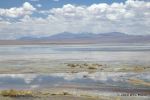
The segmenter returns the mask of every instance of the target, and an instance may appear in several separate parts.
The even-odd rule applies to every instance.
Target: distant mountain
[[[54,40],[67,39],[71,39],[84,38],[88,38],[95,37],[95,34],[89,33],[78,33],[74,34],[76,33],[63,32],[63,33],[56,34],[51,36],[43,37],[35,37],[31,36],[33,37],[27,36],[19,38],[19,40]]]
[[[79,34],[75,33],[77,34],[73,33],[75,34],[71,33],[65,32],[63,33],[58,34],[51,36],[50,35],[50,39],[71,39],[84,38],[90,38],[94,36],[95,36],[95,34],[89,33],[77,33]]]
[[[40,39],[40,38],[29,36],[26,36],[22,37],[16,40],[36,40]]]
[[[144,35],[146,36],[140,35],[130,35],[123,33],[118,32],[102,33],[97,34],[89,33],[78,33],[74,34],[76,33],[63,32],[63,33],[56,34],[51,36],[40,37],[30,36],[22,37],[16,40],[0,40],[0,44],[56,44],[54,43],[63,44],[69,44],[67,43],[80,44],[80,43],[83,44],[94,43],[98,44],[105,43],[103,44],[107,43],[109,44],[110,43],[150,43],[150,35]]]
[[[19,40],[53,40],[57,39],[55,40],[60,39],[74,39],[85,38],[83,39],[92,38],[96,38],[97,36],[100,37],[104,37],[102,36],[107,37],[105,36],[109,37],[126,36],[126,34],[118,32],[104,33],[97,34],[89,33],[74,33],[65,32],[57,34],[50,36],[45,37],[41,37],[27,36],[19,38]]]

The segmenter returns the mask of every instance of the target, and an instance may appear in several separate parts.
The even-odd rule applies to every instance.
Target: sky
[[[41,37],[52,35],[64,32],[68,32],[77,34],[80,33],[93,33],[93,34],[113,32],[120,32],[125,33],[131,35],[150,35],[150,0],[1,0],[0,5],[0,39],[14,39],[26,36],[30,36]]]

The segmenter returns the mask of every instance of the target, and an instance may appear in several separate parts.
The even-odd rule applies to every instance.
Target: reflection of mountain
[[[111,42],[116,43],[128,43],[132,42],[130,43],[150,42],[150,36],[134,35],[129,35],[122,33],[117,32],[105,33],[98,34],[86,33],[81,33],[77,34],[69,33],[65,32],[67,33],[62,33],[46,37],[35,38],[33,37],[23,37],[19,39],[22,40],[36,40],[51,41],[59,42],[59,41],[67,43],[71,43],[73,42],[78,43],[82,42],[80,43],[113,43]]]
[[[150,43],[150,35],[144,35],[146,36],[138,35],[128,35],[123,33],[117,32],[103,33],[99,34],[85,33],[77,33],[79,34],[65,32],[63,33],[62,33],[50,36],[44,37],[31,37],[33,36],[22,37],[16,40],[15,39],[16,43],[18,40],[20,43],[23,42],[30,43],[28,42],[35,43]],[[2,42],[11,42],[9,41],[1,41],[0,44],[2,44]],[[14,41],[10,41],[13,42],[14,42]]]

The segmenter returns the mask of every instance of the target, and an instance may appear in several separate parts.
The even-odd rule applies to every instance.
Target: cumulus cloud
[[[149,27],[150,15],[149,11],[150,9],[150,2],[149,2],[129,0],[124,3],[126,4],[120,3],[114,3],[110,5],[106,4],[107,3],[94,4],[90,6],[76,6],[69,4],[65,5],[61,8],[54,8],[50,10],[51,13],[58,19],[59,19],[68,25],[68,30],[69,28],[71,32],[79,32],[86,31],[94,33],[107,32],[113,31],[117,31],[124,32],[130,34],[149,34],[149,29],[146,29],[146,31],[139,31],[138,33],[137,29],[143,30],[143,27],[145,30],[145,27]]]
[[[0,8],[0,16],[9,17],[14,17],[12,18],[23,16],[32,14],[34,10],[35,12],[36,8],[33,7],[30,3],[26,2],[22,5],[23,6],[18,8],[14,7],[9,9],[4,9]]]
[[[121,32],[129,34],[135,34],[133,35],[139,34],[143,35],[150,34],[150,2],[135,0],[128,0],[124,3],[115,3],[109,4],[105,3],[93,4],[89,6],[84,5],[76,6],[78,5],[67,4],[60,8],[53,8],[48,10],[42,11],[42,10],[37,12],[41,17],[34,17],[28,16],[33,13],[34,10],[37,10],[31,4],[27,3],[23,4],[23,7],[17,8],[5,9],[1,9],[0,11],[0,15],[3,16],[15,17],[20,16],[25,16],[15,22],[12,22],[8,20],[6,21],[11,23],[4,26],[0,27],[0,31],[2,34],[4,29],[9,31],[4,33],[8,33],[13,32],[14,34],[18,34],[21,35],[26,33],[34,35],[50,35],[63,32],[65,31],[75,33],[87,32],[90,33],[96,33],[115,32],[113,31]],[[13,31],[14,29],[16,30],[17,28],[17,31]]]

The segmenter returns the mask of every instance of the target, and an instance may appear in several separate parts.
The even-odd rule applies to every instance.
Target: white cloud
[[[18,20],[20,21],[13,22],[6,20],[8,22],[12,24],[5,25],[1,25],[0,28],[0,33],[5,33],[10,34],[8,33],[13,32],[13,35],[18,36],[25,35],[26,33],[34,35],[49,35],[58,33],[63,32],[65,31],[74,33],[83,32],[100,33],[117,31],[119,32],[123,32],[129,34],[141,34],[143,35],[150,34],[150,2],[134,0],[128,0],[124,3],[117,3],[109,4],[103,3],[97,4],[93,4],[89,6],[76,6],[71,4],[67,4],[60,8],[54,8],[47,10],[43,11],[39,11],[40,16],[42,17],[31,17],[28,15],[32,14],[35,9],[31,4],[27,3],[24,4],[23,7],[17,8],[5,9],[1,9],[0,11],[0,15],[3,16],[16,17],[21,16],[25,16],[21,19]],[[42,16],[46,16],[43,18]]]
[[[33,7],[30,3],[26,2],[22,5],[23,6],[18,8],[14,7],[9,9],[0,9],[0,16],[9,17],[14,17],[12,18],[23,16],[32,14],[34,10],[35,12],[36,8]]]
[[[65,31],[68,31],[76,33],[77,32],[90,32],[95,33],[108,32],[117,31],[126,33],[131,34],[150,34],[149,32],[150,30],[150,23],[149,25],[150,19],[150,2],[149,2],[129,0],[124,3],[115,3],[108,5],[110,4],[102,3],[98,4],[94,4],[90,6],[76,6],[69,4],[65,5],[61,8],[54,8],[50,10],[50,12],[53,16],[56,19],[60,21],[59,23],[63,25],[64,25],[65,23],[66,27]]]

